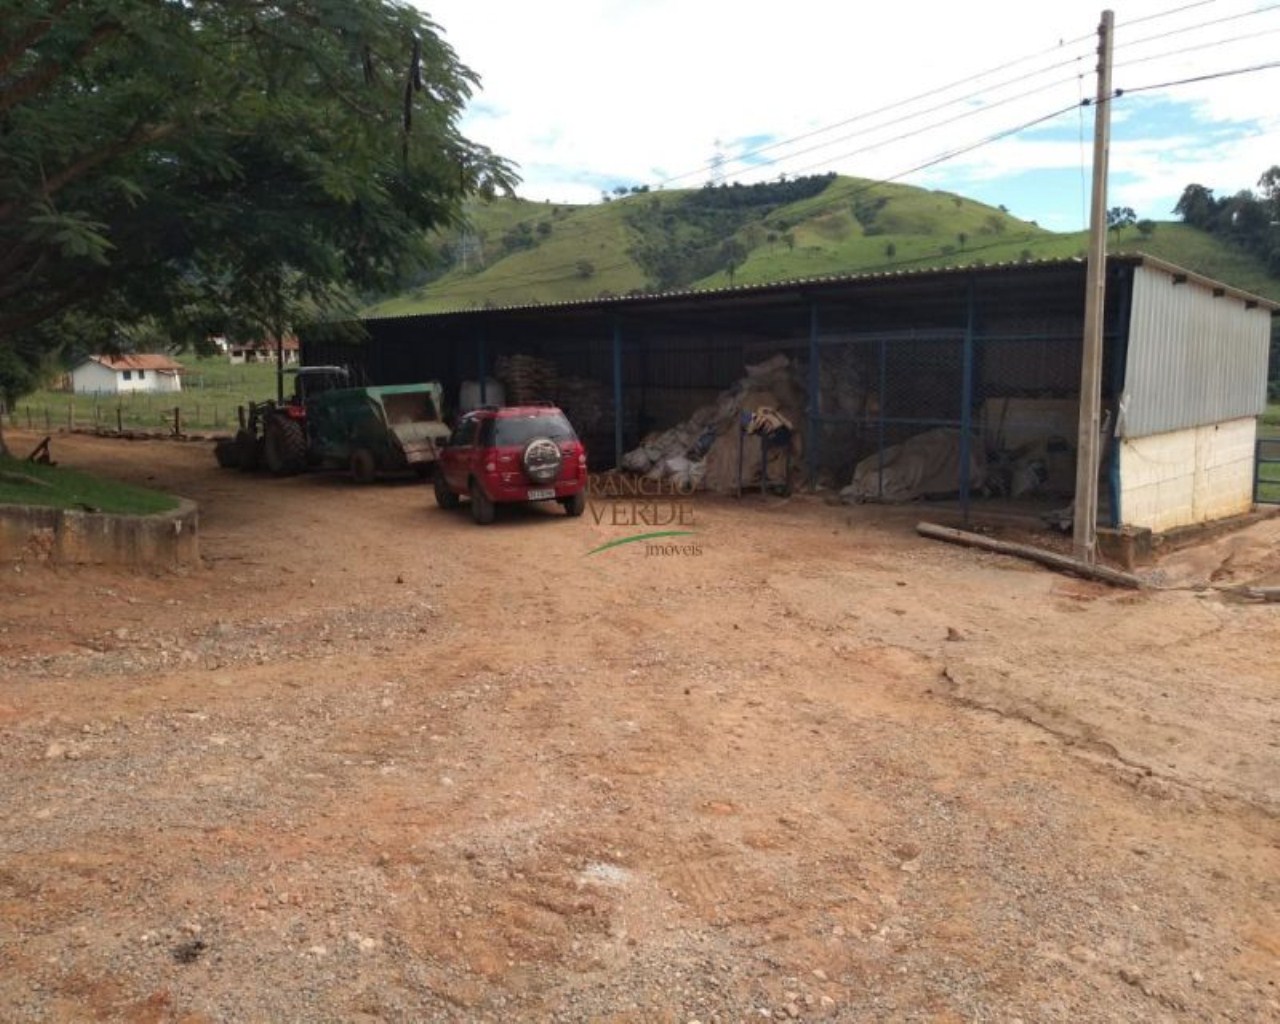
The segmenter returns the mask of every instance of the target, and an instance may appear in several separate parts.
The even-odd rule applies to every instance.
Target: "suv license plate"
[[[555,491],[553,487],[550,489],[530,489],[527,494],[527,500],[534,501],[551,499],[555,497]]]

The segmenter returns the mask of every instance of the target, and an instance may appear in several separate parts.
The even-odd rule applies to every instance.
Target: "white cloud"
[[[1050,6],[1005,0],[960,4],[835,5],[825,0],[794,0],[784,5],[726,0],[567,0],[539,5],[513,0],[419,0],[463,59],[484,81],[463,131],[523,167],[522,196],[568,202],[590,201],[609,183],[657,185],[680,174],[674,188],[705,182],[716,141],[732,157],[734,140],[758,137],[789,139],[842,121],[853,123],[763,156],[768,160],[827,142],[829,146],[750,171],[730,162],[727,175],[744,181],[825,170],[882,178],[1092,95],[1097,2],[1070,0]],[[1277,155],[1264,153],[1262,132],[1278,128],[1274,98],[1280,70],[1178,87],[1167,96],[1192,105],[1185,123],[1165,141],[1143,140],[1144,123],[1135,103],[1116,104],[1112,169],[1125,168],[1121,195],[1158,197],[1174,182],[1201,181],[1221,191],[1250,186]],[[1280,10],[1253,14],[1249,0],[1213,0],[1167,16],[1180,0],[1117,0],[1116,85],[1128,89],[1274,60],[1280,33]],[[911,180],[936,184],[951,172],[984,177],[1080,165],[1079,142],[1047,142],[1030,135],[994,144]],[[874,111],[1033,54],[1033,58],[950,91],[865,118]],[[905,116],[968,93],[986,108],[957,121],[957,105],[906,122]],[[1228,121],[1238,126],[1233,140],[1211,136],[1211,129]],[[996,85],[1055,65],[1061,65],[998,90]],[[1068,113],[1060,123],[1077,126],[1078,114]],[[1184,54],[1146,58],[1202,46]],[[896,137],[932,125],[910,138]]]

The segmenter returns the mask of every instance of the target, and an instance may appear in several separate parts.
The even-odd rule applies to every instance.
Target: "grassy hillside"
[[[437,238],[443,272],[403,294],[368,309],[369,315],[394,315],[580,299],[684,288],[705,288],[835,274],[1083,256],[1087,241],[1084,233],[1056,234],[992,207],[948,193],[846,177],[828,176],[763,185],[641,193],[597,205],[571,206],[500,200],[471,206],[467,231],[443,233]],[[1228,248],[1208,234],[1179,223],[1160,223],[1149,237],[1132,228],[1109,240],[1114,251],[1142,251],[1259,294],[1280,299],[1280,284],[1247,254]]]

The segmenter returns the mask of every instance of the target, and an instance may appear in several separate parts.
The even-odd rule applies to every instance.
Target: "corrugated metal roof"
[[[883,282],[915,281],[923,282],[932,277],[943,278],[974,274],[985,275],[1084,267],[1084,259],[1072,258],[890,270],[810,277],[718,288],[673,290],[654,293],[541,303],[522,303],[478,309],[466,307],[429,313],[410,313],[393,316],[364,318],[370,321],[390,321],[421,317],[450,316],[482,316],[488,314],[543,310],[587,310],[617,307],[656,305],[674,300],[745,297]],[[1108,255],[1109,264],[1148,265],[1193,280],[1274,312],[1280,309],[1280,303],[1227,285],[1143,253],[1121,253]]]

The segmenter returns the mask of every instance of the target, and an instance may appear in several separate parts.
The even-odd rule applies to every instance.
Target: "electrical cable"
[[[1127,68],[1161,59],[1175,57],[1194,52],[1242,41],[1250,41],[1267,36],[1280,33],[1280,27],[1258,32],[1250,33],[1186,47],[1153,55],[1115,63],[1113,69]]]
[[[1246,67],[1227,70],[1165,82],[1121,89],[1116,90],[1113,99],[1126,95],[1175,87],[1181,85],[1192,84],[1256,72],[1280,68],[1280,60]]]
[[[938,156],[889,177],[872,182],[850,193],[843,193],[838,200],[833,201],[833,205],[837,203],[846,203],[857,196],[873,189],[879,185],[888,184],[908,175],[948,161],[977,149],[1047,122],[1077,106],[1082,109],[1091,102],[1086,100],[1078,104],[1074,104],[1041,116],[1019,125],[995,133],[976,142],[947,151]],[[1280,60],[1241,68],[1227,70],[1160,83],[1151,84],[1125,89],[1117,89],[1107,101],[1113,101],[1127,94],[1171,88],[1181,85],[1190,84],[1276,68],[1280,66]],[[533,272],[508,279],[510,283],[504,286],[499,286],[489,289],[493,291],[505,291],[522,286],[520,282],[541,278],[549,280],[562,280],[569,276],[568,274],[548,278],[548,274],[553,274],[558,270],[577,269],[577,262],[570,264],[544,266]],[[1209,47],[1225,45],[1246,37],[1232,37],[1234,38],[1186,48],[1163,56],[1177,55],[1178,53],[1204,49]],[[931,126],[908,133],[892,141],[899,141],[904,137],[909,137],[937,127],[943,127],[965,117],[971,116],[972,111],[967,113]],[[1200,6],[1210,0],[1202,0],[1201,3],[1190,4],[1183,7],[1156,15],[1152,15],[1139,21],[1147,21],[1166,16],[1194,7]],[[596,270],[620,269],[633,265],[631,261],[621,261],[609,264]],[[1247,15],[1235,15],[1210,22],[1205,24],[1216,24],[1238,19]],[[1156,39],[1165,38],[1186,30],[1177,30],[1177,32],[1166,33],[1141,41],[1152,41]],[[1156,57],[1140,58],[1126,63],[1126,66],[1148,62]],[[844,154],[831,159],[835,160],[845,159],[851,155],[855,155],[866,150],[857,150],[850,154]],[[923,257],[918,257],[913,261],[897,261],[894,265],[900,265],[905,262],[914,262],[934,257],[927,255]],[[1279,4],[1250,13],[1261,13],[1280,8]],[[1005,239],[991,245],[1007,245],[1009,240]],[[979,110],[990,109],[1001,104],[992,104]],[[914,115],[901,120],[909,120],[921,115]],[[801,174],[811,168],[805,168],[797,172]],[[883,142],[871,148],[876,148],[887,143]],[[821,165],[816,166],[826,165],[829,161],[823,161]],[[826,148],[824,145],[812,149]],[[809,133],[806,137],[812,137],[813,133]],[[801,152],[811,152],[811,148]],[[1037,91],[1044,91],[1045,86]],[[1077,81],[1082,77],[1077,75]],[[819,206],[817,210],[824,208]],[[851,137],[856,137],[856,133]]]
[[[755,156],[819,136],[859,121],[908,106],[920,100],[943,94],[970,83],[1092,38],[1090,34],[959,79],[950,83],[810,131],[743,152],[731,158],[730,163],[741,164]],[[1151,36],[1116,44],[1116,49],[1127,48],[1261,14],[1280,8],[1280,3],[1267,7],[1229,15]],[[1081,57],[1075,57],[994,85],[907,116],[906,121],[973,98],[984,93],[1003,88],[1077,62]],[[1215,0],[1198,0],[1166,11],[1159,12],[1122,24],[1127,26],[1147,23],[1209,4]],[[694,170],[663,178],[654,185],[658,188],[708,171],[711,166],[710,162]],[[776,159],[765,164],[770,165],[780,162]]]

